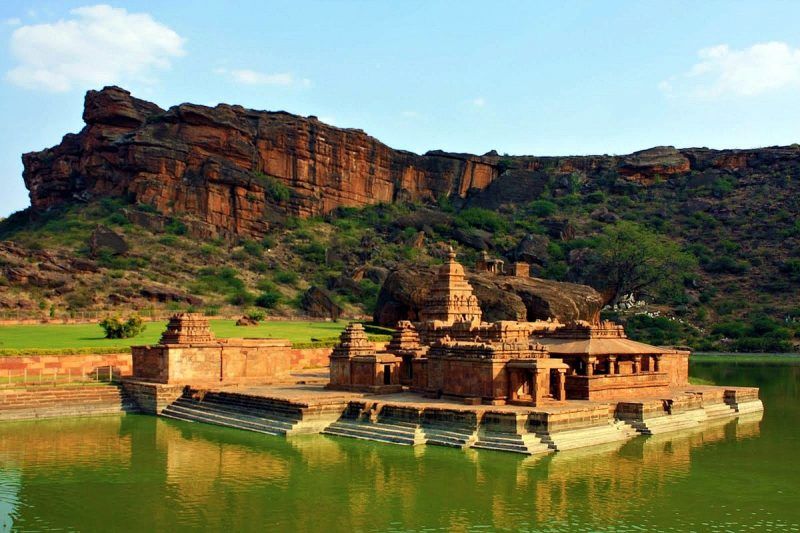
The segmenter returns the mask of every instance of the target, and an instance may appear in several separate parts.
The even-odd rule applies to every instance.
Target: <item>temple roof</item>
[[[565,338],[543,337],[536,340],[545,346],[551,354],[556,356],[563,355],[646,355],[672,353],[677,353],[681,351],[671,348],[657,347],[622,337],[612,338]]]

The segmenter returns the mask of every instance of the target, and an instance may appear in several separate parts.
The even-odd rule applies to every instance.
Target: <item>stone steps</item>
[[[534,434],[523,434],[523,435],[507,433],[479,433],[476,441],[471,446],[472,448],[511,452],[530,455],[544,453],[549,453],[553,451],[542,439]]]
[[[475,429],[464,427],[432,425],[423,425],[422,429],[426,439],[427,444],[461,448],[467,448],[472,446],[477,440],[477,432]]]
[[[736,411],[734,407],[730,405],[723,403],[713,404],[704,407],[705,414],[707,419],[714,419],[728,417],[736,415]]]
[[[697,427],[702,421],[706,420],[705,411],[702,409],[698,409],[681,413],[648,418],[641,420],[627,420],[626,422],[640,433],[646,435],[651,435],[689,429]]]
[[[233,416],[244,419],[251,419],[255,422],[260,422],[265,421],[272,422],[285,428],[290,429],[297,423],[300,418],[299,416],[291,416],[283,412],[268,411],[261,409],[250,409],[224,403],[213,400],[197,400],[183,396],[177,399],[172,405],[178,406],[215,413],[225,416]]]
[[[626,440],[638,435],[637,431],[626,422],[616,421],[605,425],[568,430],[552,433],[544,433],[540,434],[542,441],[555,451],[562,451]]]
[[[210,417],[197,413],[188,414],[174,409],[166,409],[159,414],[166,418],[195,423],[204,423],[237,429],[253,432],[262,433],[274,436],[282,436],[286,433],[252,426],[248,424],[237,422],[234,420],[222,420],[218,418]]]
[[[182,397],[166,407],[161,413],[162,416],[186,421],[206,423],[278,436],[285,436],[292,428],[297,421],[292,421],[277,415],[272,417],[261,411],[258,416],[248,413],[241,412],[229,407],[211,402],[204,402]]]
[[[745,414],[761,412],[763,411],[763,404],[761,400],[753,400],[744,402],[731,404],[731,408],[734,409],[737,414]]]
[[[138,410],[136,404],[116,385],[104,385],[34,388],[19,390],[8,390],[0,392],[0,420],[14,420],[116,414]]]
[[[400,425],[392,423],[378,423],[365,422],[349,419],[340,419],[323,430],[324,434],[346,437],[396,444],[413,446],[425,443],[425,437],[421,430],[415,425],[413,427]]]

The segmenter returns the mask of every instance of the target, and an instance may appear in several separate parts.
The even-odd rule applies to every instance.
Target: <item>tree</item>
[[[596,240],[596,244],[585,260],[581,268],[581,279],[602,291],[608,298],[609,304],[617,303],[624,295],[633,294],[639,297],[670,299],[683,293],[683,282],[697,267],[696,258],[682,251],[679,245],[665,236],[653,232],[635,223],[627,221],[621,221],[606,227]]]
[[[137,337],[146,327],[143,322],[142,318],[137,315],[134,315],[125,320],[117,316],[111,317],[107,317],[99,323],[100,327],[104,330],[106,338],[113,339],[121,339]]]

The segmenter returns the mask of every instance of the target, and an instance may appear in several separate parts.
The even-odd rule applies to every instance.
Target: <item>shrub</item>
[[[263,321],[266,315],[265,312],[259,309],[251,309],[246,312],[245,317],[253,321],[258,322]]]
[[[719,273],[742,274],[748,271],[750,266],[746,261],[735,259],[729,256],[723,256],[711,260],[703,267],[707,272],[714,273]]]
[[[235,270],[229,267],[224,267],[219,269],[209,268],[204,268],[200,270],[196,281],[192,287],[196,292],[205,293],[212,292],[222,294],[228,294],[244,290],[245,284],[238,276]]]
[[[605,193],[602,191],[594,191],[586,196],[586,201],[590,203],[600,204],[605,202],[607,198]]]
[[[270,309],[275,307],[279,302],[281,298],[281,294],[276,290],[264,290],[255,300],[255,305],[265,308]]]
[[[135,337],[144,331],[145,327],[142,318],[137,315],[134,315],[125,320],[117,316],[113,317],[107,317],[99,323],[100,327],[104,330],[106,338],[113,339],[122,339]]]
[[[312,242],[305,245],[299,246],[296,251],[307,261],[319,264],[325,264],[326,260],[326,249],[324,245],[316,242]]]
[[[254,241],[248,240],[244,240],[242,243],[243,250],[248,254],[255,257],[261,257],[263,254],[263,249],[262,245]]]
[[[275,177],[267,175],[262,172],[256,172],[253,176],[260,185],[264,188],[267,195],[276,202],[285,202],[289,200],[291,196],[291,189]]]
[[[229,297],[229,301],[232,305],[241,306],[250,306],[254,304],[257,298],[251,293],[246,290],[242,289],[236,291]]]
[[[506,227],[506,223],[500,215],[493,211],[481,208],[468,208],[461,211],[457,217],[457,221],[464,225],[478,228],[493,232],[505,231]]]
[[[257,288],[262,291],[271,291],[276,290],[275,284],[270,280],[266,278],[263,278],[257,282],[256,285]]]
[[[165,227],[166,232],[175,235],[185,235],[188,231],[187,226],[181,221],[177,219],[172,219]]]
[[[199,249],[201,255],[208,257],[216,256],[220,254],[220,250],[217,246],[210,244],[202,244]]]
[[[547,217],[553,215],[556,211],[558,207],[556,204],[550,201],[541,199],[534,201],[529,204],[530,209],[533,215],[540,217]]]
[[[292,271],[285,271],[279,270],[275,272],[274,277],[275,281],[281,284],[293,286],[297,285],[298,279],[298,274]]]
[[[783,263],[780,267],[780,271],[786,274],[791,279],[795,281],[800,281],[800,259],[789,259]]]

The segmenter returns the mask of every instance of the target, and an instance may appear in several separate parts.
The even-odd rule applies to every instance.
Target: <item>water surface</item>
[[[641,437],[599,450],[564,452],[534,459],[496,452],[463,451],[432,446],[411,448],[320,436],[283,439],[229,429],[137,415],[0,424],[0,528],[22,530],[247,530],[394,531],[429,530],[662,531],[800,531],[800,366],[693,364],[692,374],[724,384],[761,386],[766,412],[763,420],[727,420],[687,434]]]

